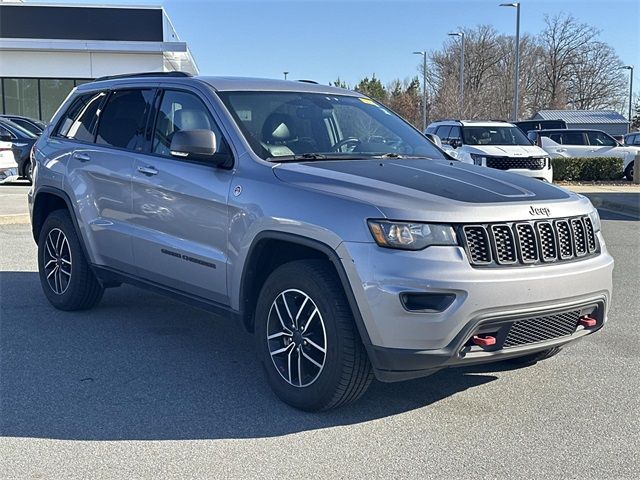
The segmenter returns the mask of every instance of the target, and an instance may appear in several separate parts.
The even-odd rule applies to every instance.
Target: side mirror
[[[7,142],[11,142],[12,140],[11,136],[8,134],[0,134],[0,141]]]
[[[462,142],[460,139],[454,138],[449,140],[449,144],[452,148],[456,149],[461,146],[462,146]]]
[[[205,161],[212,161],[213,157],[217,150],[217,140],[215,134],[211,130],[203,129],[195,130],[183,130],[175,132],[172,139],[170,147],[171,155],[176,157],[181,158]]]

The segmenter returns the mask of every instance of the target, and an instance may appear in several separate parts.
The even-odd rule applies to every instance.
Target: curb
[[[602,198],[596,193],[590,193],[584,192],[583,195],[588,197],[592,203],[596,208],[600,208],[614,212],[640,218],[640,193],[638,196],[638,201],[635,205]]]
[[[30,218],[29,214],[14,214],[12,215],[0,215],[0,225],[23,224],[30,224]]]

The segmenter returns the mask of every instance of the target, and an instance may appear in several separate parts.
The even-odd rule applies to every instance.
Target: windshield
[[[414,156],[443,159],[444,155],[423,135],[386,108],[367,98],[349,96],[299,92],[218,92],[220,97],[232,113],[255,153],[265,160],[281,161],[286,159],[323,158],[367,158],[375,156]]]
[[[516,127],[489,126],[466,126],[462,128],[463,143],[469,145],[532,145],[529,140],[520,129]]]

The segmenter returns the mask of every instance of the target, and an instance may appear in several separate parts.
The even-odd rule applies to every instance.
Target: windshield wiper
[[[338,153],[328,153],[324,154],[318,153],[303,153],[305,154],[288,155],[284,156],[270,157],[268,160],[275,163],[312,161],[333,160],[349,160],[370,158],[369,156]]]
[[[371,158],[381,158],[402,159],[426,159],[433,160],[433,157],[411,155],[407,155],[401,154],[390,152],[392,153],[388,153],[377,155],[372,156]]]

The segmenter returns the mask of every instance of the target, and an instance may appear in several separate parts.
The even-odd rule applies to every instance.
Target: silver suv
[[[35,183],[28,195],[43,292],[54,307],[67,311],[95,307],[106,288],[130,282],[234,319],[255,335],[256,347],[270,386],[287,403],[305,410],[329,409],[358,399],[373,379],[395,381],[425,376],[443,368],[502,360],[528,364],[555,355],[564,345],[599,330],[604,324],[611,295],[613,260],[606,251],[597,212],[586,198],[531,178],[455,161],[391,111],[359,93],[311,83],[250,79],[195,77],[174,73],[101,79],[78,87],[65,101],[33,149]]]

